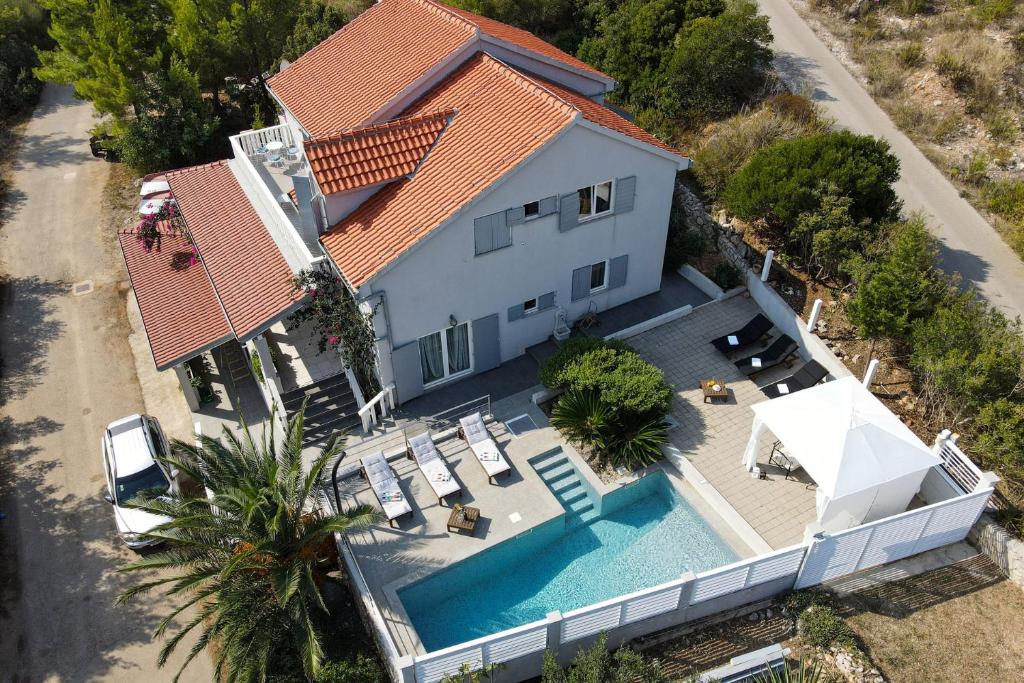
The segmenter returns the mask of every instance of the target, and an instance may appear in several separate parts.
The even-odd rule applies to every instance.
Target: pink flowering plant
[[[373,313],[364,314],[341,278],[327,268],[315,268],[301,271],[293,279],[294,290],[306,292],[308,303],[291,317],[287,325],[288,329],[294,329],[311,320],[320,336],[318,347],[321,353],[329,350],[338,350],[346,367],[352,370],[365,396],[374,396],[381,390],[374,371],[376,360],[375,353],[375,336],[372,324]]]
[[[148,253],[154,250],[160,252],[162,237],[167,234],[176,234],[180,231],[179,216],[173,201],[165,201],[157,212],[147,215],[142,215],[134,230],[135,235],[143,245],[144,250]],[[189,240],[194,254],[195,254],[195,246]]]

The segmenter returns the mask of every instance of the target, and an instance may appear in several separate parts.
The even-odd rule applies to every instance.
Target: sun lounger
[[[739,330],[712,340],[711,342],[721,353],[729,353],[751,345],[765,339],[773,326],[772,322],[762,314],[758,314]]]
[[[791,359],[797,352],[798,346],[788,335],[782,335],[767,348],[760,352],[739,360],[734,363],[739,370],[749,377],[753,377],[759,373],[783,363],[791,364]]]
[[[402,491],[394,471],[388,463],[381,450],[376,453],[362,458],[362,472],[375,494],[391,527],[395,526],[394,520],[406,514],[411,516],[413,511],[405,495]]]
[[[790,376],[761,388],[762,392],[770,398],[775,398],[809,388],[817,384],[828,375],[828,370],[812,359],[806,363],[798,370]]]
[[[451,474],[446,464],[437,449],[429,432],[424,432],[412,437],[407,437],[407,456],[415,461],[430,485],[438,499],[439,504],[443,504],[444,497],[455,493],[461,494],[461,487]]]
[[[511,468],[498,449],[496,444],[490,435],[483,421],[482,416],[479,412],[460,420],[462,438],[466,440],[478,461],[484,469],[491,483],[495,483],[495,477],[499,474],[510,474]]]

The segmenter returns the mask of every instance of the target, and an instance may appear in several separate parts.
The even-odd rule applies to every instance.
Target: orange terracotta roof
[[[165,235],[161,240],[160,250],[145,251],[141,242],[135,234],[120,234],[119,240],[157,368],[163,370],[204,350],[233,337],[206,270],[201,263],[190,264],[192,249],[183,235]]]
[[[529,32],[489,18],[474,14],[468,11],[437,2],[441,6],[479,28],[481,32],[498,40],[538,54],[543,57],[563,63],[578,70],[583,71],[607,81],[612,81],[611,77],[570,54],[541,39]]]
[[[270,87],[313,138],[364,125],[388,103],[447,57],[476,37],[476,28],[446,10],[429,2],[418,0],[384,0],[372,6],[347,25],[269,80]]]
[[[237,181],[226,161],[218,162],[169,172],[167,176],[172,191],[235,336],[245,338],[290,308],[300,297],[292,289],[292,272],[280,251]]]
[[[662,149],[676,155],[683,156],[682,152],[663,142],[653,135],[609,108],[587,97],[569,89],[548,81],[535,77],[543,85],[578,109],[586,120],[608,129]]]
[[[483,35],[605,81],[613,84],[610,77],[526,31],[431,0],[380,0],[347,25],[269,80],[269,87],[312,137],[319,137],[372,123],[375,115],[442,62]]]
[[[406,113],[415,115],[450,107],[459,111],[414,178],[401,180],[384,187],[321,238],[332,259],[354,287],[362,284],[568,126],[578,114],[577,110],[542,86],[484,53],[477,54],[421,99]]]
[[[319,186],[325,195],[390,181],[412,174],[426,157],[455,113],[454,108],[418,116],[404,117],[387,122],[305,142],[306,156]]]

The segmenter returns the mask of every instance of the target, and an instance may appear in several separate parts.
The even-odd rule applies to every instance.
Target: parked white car
[[[100,441],[108,491],[104,497],[113,507],[118,534],[130,548],[137,549],[157,544],[158,540],[140,537],[169,518],[126,506],[127,502],[145,492],[169,493],[177,491],[177,471],[158,461],[157,457],[169,453],[169,444],[156,418],[137,414],[110,423]]]

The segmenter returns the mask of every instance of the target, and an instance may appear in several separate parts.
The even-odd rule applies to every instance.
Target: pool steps
[[[598,518],[598,513],[588,491],[583,485],[573,464],[562,451],[560,450],[530,461],[535,470],[566,511],[566,528],[569,529],[584,525]]]

